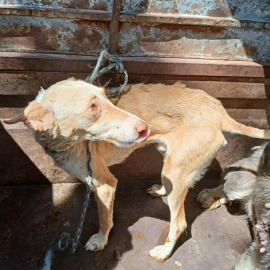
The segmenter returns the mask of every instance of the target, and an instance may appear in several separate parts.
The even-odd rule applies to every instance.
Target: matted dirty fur
[[[122,94],[110,102],[106,96],[105,90],[82,81],[72,79],[57,83],[46,90],[42,90],[35,101],[31,102],[22,115],[15,119],[6,122],[11,124],[22,121],[34,131],[36,139],[52,157],[56,164],[78,179],[85,182],[87,177],[87,162],[86,145],[89,141],[92,157],[93,189],[96,194],[98,207],[100,228],[99,233],[92,236],[86,244],[85,249],[94,251],[102,250],[108,241],[108,237],[112,224],[114,195],[117,184],[117,180],[110,172],[107,167],[121,162],[136,149],[150,143],[154,143],[163,155],[164,161],[161,178],[163,185],[155,185],[146,191],[153,196],[160,196],[167,195],[170,212],[170,229],[165,244],[154,247],[149,253],[152,258],[161,262],[170,256],[177,240],[187,226],[185,217],[184,202],[189,188],[195,184],[202,176],[218,150],[227,143],[222,132],[236,133],[258,138],[270,139],[270,131],[258,129],[246,126],[237,122],[230,117],[220,102],[203,91],[190,89],[179,83],[173,85],[153,84],[144,84],[128,85]]]
[[[209,208],[214,209],[225,203],[240,202],[242,207],[245,211],[247,219],[252,223],[252,228],[254,236],[253,241],[247,249],[245,253],[241,256],[240,260],[235,269],[238,270],[270,270],[270,207],[270,176],[270,142],[266,142],[260,146],[254,147],[248,157],[238,161],[235,163],[227,167],[224,174],[225,183],[217,188],[204,190],[198,195],[197,200],[201,202],[204,208]],[[264,205],[268,203],[267,207]]]

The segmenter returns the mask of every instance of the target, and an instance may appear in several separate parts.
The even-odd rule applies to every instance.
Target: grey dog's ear
[[[14,119],[4,121],[5,123],[10,124],[14,124],[20,122],[24,122],[24,123],[27,127],[36,131],[45,131],[49,129],[52,129],[55,125],[55,118],[53,112],[50,111],[44,108],[41,104],[36,101],[31,101],[24,111],[24,114]]]

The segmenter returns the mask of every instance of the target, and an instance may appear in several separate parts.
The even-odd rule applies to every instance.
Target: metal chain
[[[119,73],[123,73],[125,77],[124,83],[118,88],[114,88],[108,92],[106,93],[108,97],[111,97],[116,95],[122,93],[122,92],[126,86],[128,81],[128,75],[121,60],[117,54],[109,54],[107,50],[105,50],[105,49],[101,51],[100,56],[94,69],[92,73],[86,78],[86,82],[93,84],[96,78],[107,72],[113,68],[115,68]],[[109,63],[108,65],[100,70],[101,66],[103,66],[106,62],[107,60]]]
[[[71,251],[74,255],[74,253],[78,244],[79,239],[81,234],[82,228],[85,218],[87,208],[89,203],[89,199],[92,186],[92,177],[91,158],[91,154],[89,146],[89,141],[86,142],[87,162],[87,167],[88,175],[86,181],[86,189],[84,201],[83,208],[80,219],[80,224],[75,234],[74,240],[73,238],[72,241],[72,246]]]
[[[50,270],[53,256],[55,251],[63,251],[67,250],[70,245],[71,247],[71,253],[74,254],[76,250],[78,244],[82,229],[83,224],[85,219],[86,211],[88,206],[90,195],[92,184],[92,177],[91,158],[91,154],[89,146],[89,141],[86,141],[87,163],[87,172],[86,185],[86,189],[83,207],[82,212],[80,218],[80,223],[76,232],[74,238],[71,238],[69,233],[63,232],[60,236],[58,240],[59,241],[54,241],[50,246],[46,254],[44,261],[44,265],[42,269],[43,270]]]

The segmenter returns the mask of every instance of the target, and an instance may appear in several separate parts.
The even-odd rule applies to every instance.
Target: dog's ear
[[[44,108],[41,104],[36,101],[31,101],[24,111],[24,114],[14,119],[5,121],[3,121],[7,124],[14,124],[20,122],[24,122],[24,123],[27,127],[36,131],[45,131],[51,129],[55,126],[55,118],[53,112],[50,111]]]

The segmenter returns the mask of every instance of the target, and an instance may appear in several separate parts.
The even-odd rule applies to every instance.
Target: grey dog
[[[265,143],[252,149],[247,158],[242,159],[227,167],[224,172],[224,183],[225,184],[213,189],[206,189],[199,193],[197,200],[202,203],[202,207],[211,209],[215,209],[223,204],[235,202],[239,202],[246,215],[251,225],[251,229],[253,236],[253,241],[249,246],[241,257],[234,270],[270,270],[270,181],[270,142],[265,142]]]

